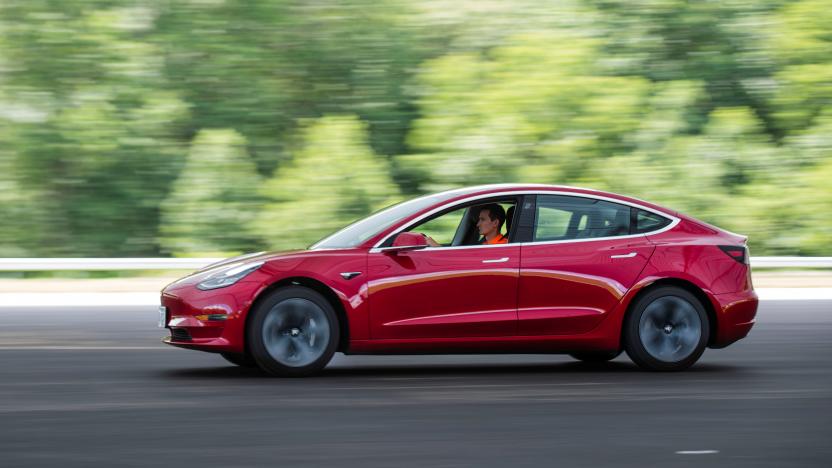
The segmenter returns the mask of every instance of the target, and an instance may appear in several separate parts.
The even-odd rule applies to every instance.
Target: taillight
[[[721,245],[717,247],[719,247],[722,251],[735,260],[739,263],[749,265],[749,257],[747,248],[744,246],[729,246]]]

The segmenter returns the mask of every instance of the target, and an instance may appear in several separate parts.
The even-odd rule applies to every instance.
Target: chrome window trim
[[[541,245],[567,243],[600,241],[612,239],[621,239],[651,236],[665,232],[673,228],[681,222],[681,218],[636,203],[599,195],[561,191],[549,191],[526,190],[522,191],[512,191],[481,194],[452,202],[446,203],[417,217],[386,236],[372,247],[368,253],[375,253],[384,252],[387,248],[378,247],[391,238],[423,220],[437,213],[457,205],[465,204],[472,201],[496,197],[515,195],[559,195],[586,198],[610,202],[637,208],[671,220],[670,224],[658,230],[644,233],[581,239],[570,239],[547,241],[484,245],[438,247],[428,247],[413,251],[466,249],[475,248],[487,248],[530,245]]]
[[[523,243],[508,243],[506,244],[485,244],[475,245],[457,246],[435,247],[430,246],[418,249],[410,250],[406,252],[417,252],[439,250],[443,251],[479,248],[493,248],[515,246],[519,246]],[[369,251],[372,253],[384,252],[389,250],[393,250],[393,247],[374,247]]]
[[[512,245],[532,245],[536,246],[539,245],[556,244],[581,242],[600,241],[614,239],[624,239],[650,236],[664,232],[673,228],[681,221],[679,218],[674,217],[673,221],[667,226],[659,230],[645,233],[631,234],[619,236],[610,236],[594,238],[580,239],[572,239],[548,241],[526,242]],[[669,218],[671,216],[665,216]]]

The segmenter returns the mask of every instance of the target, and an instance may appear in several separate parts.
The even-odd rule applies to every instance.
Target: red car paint
[[[231,286],[205,291],[195,287],[209,275],[241,258],[232,259],[202,270],[169,285],[162,292],[161,304],[167,307],[166,328],[188,332],[163,339],[167,344],[204,351],[238,353],[246,352],[246,318],[253,305],[272,290],[293,283],[309,286],[324,294],[335,305],[341,322],[340,351],[347,353],[468,353],[487,352],[548,353],[621,349],[622,325],[629,306],[640,292],[656,284],[679,284],[695,292],[707,306],[712,329],[709,347],[720,348],[746,336],[753,325],[758,301],[751,282],[749,265],[731,258],[718,246],[746,244],[744,238],[651,203],[610,193],[569,187],[530,185],[479,186],[451,193],[434,203],[408,214],[354,247],[257,254],[242,259],[247,262],[264,261],[263,266]],[[494,196],[525,196],[554,194],[604,200],[650,210],[673,220],[670,227],[652,233],[560,242],[514,242],[508,244],[429,248],[392,253],[379,248],[380,244],[428,212]],[[201,320],[197,316],[223,315],[225,320]],[[347,280],[344,272],[359,273]]]

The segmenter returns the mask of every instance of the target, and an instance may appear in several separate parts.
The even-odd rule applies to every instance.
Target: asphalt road
[[[219,356],[167,347],[158,342],[164,333],[155,327],[155,308],[97,309],[0,309],[0,466],[135,466],[184,464],[206,466],[356,466],[367,467],[546,466],[569,467],[744,466],[765,467],[832,466],[832,365],[832,301],[763,302],[756,326],[749,337],[724,350],[708,350],[697,365],[685,373],[663,374],[640,372],[624,355],[606,365],[587,365],[563,356],[479,356],[353,357],[338,355],[319,378],[277,379],[226,364]]]

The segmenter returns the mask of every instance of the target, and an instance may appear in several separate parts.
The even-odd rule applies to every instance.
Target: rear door
[[[643,235],[630,233],[631,210],[629,206],[595,198],[561,195],[538,195],[530,241],[522,246],[518,302],[518,335],[552,335],[579,334],[592,330],[614,308],[636,280],[652,254],[654,247]]]

